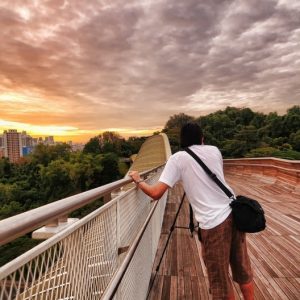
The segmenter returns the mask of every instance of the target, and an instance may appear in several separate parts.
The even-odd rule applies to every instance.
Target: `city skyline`
[[[11,128],[0,132],[0,159],[4,157],[8,158],[10,162],[14,163],[19,162],[20,158],[24,157],[28,155],[34,151],[35,147],[42,144],[48,146],[53,146],[63,143],[60,141],[56,141],[54,136],[40,136],[36,137],[32,136],[25,131],[19,131],[16,129]],[[71,140],[67,141],[63,141],[70,146],[71,151],[82,151],[84,147],[84,143],[75,143]]]
[[[56,139],[57,137],[53,135],[33,135],[28,132],[25,130],[19,130],[15,128],[9,128],[2,131],[0,129],[0,139],[4,137],[4,135],[10,132],[15,132],[25,137],[25,136],[30,138],[34,143],[34,145],[37,145],[38,143],[42,143],[50,145],[53,145],[57,143],[59,143],[63,142],[58,139]],[[71,140],[64,140],[64,142],[71,144],[74,142]],[[0,149],[2,145],[0,142]]]
[[[0,39],[5,42],[0,44],[0,131],[12,128],[37,136],[53,135],[59,141],[87,142],[89,138],[108,130],[117,132],[125,137],[147,135],[163,128],[169,117],[182,112],[196,117],[223,109],[227,106],[248,107],[255,111],[266,113],[273,111],[284,114],[288,108],[300,103],[299,81],[300,77],[300,3],[292,0],[260,0],[205,1],[187,0],[183,2],[172,2],[168,0],[144,1],[137,0],[123,1],[75,1],[60,0],[44,2],[38,1],[4,0],[0,4]]]

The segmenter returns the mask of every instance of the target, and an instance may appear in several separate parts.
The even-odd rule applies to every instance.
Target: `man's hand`
[[[137,186],[139,188],[145,193],[151,197],[152,199],[156,200],[160,199],[165,192],[169,187],[167,184],[160,182],[158,182],[152,185],[150,185],[143,181],[141,177],[140,176],[139,172],[135,171],[131,171],[127,174],[135,181],[133,182],[138,183]]]
[[[131,171],[127,174],[135,181],[133,182],[138,182],[142,180],[138,171]]]

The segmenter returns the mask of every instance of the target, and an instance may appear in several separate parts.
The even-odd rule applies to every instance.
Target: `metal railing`
[[[116,190],[132,182],[131,178],[124,179],[84,192],[43,206],[0,221],[0,245],[5,244],[36,229],[70,213],[102,197],[104,197]],[[152,169],[141,173],[142,176],[146,176],[160,167],[156,167]]]
[[[166,199],[166,193],[159,202],[154,202],[142,192],[134,187],[121,194],[103,206],[67,228],[4,266],[0,270],[0,299],[101,299],[114,276],[119,276],[117,270],[122,266],[126,265],[126,271],[118,285],[114,299],[144,299],[146,294],[161,228]],[[60,216],[75,210],[131,182],[131,179],[124,179],[87,192],[64,199],[0,222],[0,241],[5,243],[37,228]],[[162,166],[142,174],[148,176],[147,182],[151,184],[157,181],[162,170]]]

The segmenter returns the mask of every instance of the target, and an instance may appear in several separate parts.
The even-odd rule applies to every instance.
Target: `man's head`
[[[188,147],[194,145],[201,145],[203,141],[203,133],[201,127],[196,123],[187,123],[181,128],[180,143],[182,148]]]

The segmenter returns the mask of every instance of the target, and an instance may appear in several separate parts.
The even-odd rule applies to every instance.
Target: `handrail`
[[[122,280],[136,251],[145,231],[146,230],[148,225],[151,220],[152,216],[156,209],[159,200],[157,200],[153,206],[146,220],[143,225],[132,244],[124,260],[120,266],[117,272],[111,281],[110,285],[107,288],[101,299],[106,300],[112,300],[115,295]]]
[[[129,183],[134,181],[130,178],[126,179],[122,179],[99,187],[85,192],[62,199],[43,206],[0,221],[0,246],[9,242],[44,225],[48,224],[55,219],[70,213],[96,200]],[[140,174],[141,176],[145,176],[163,166],[163,164]]]

